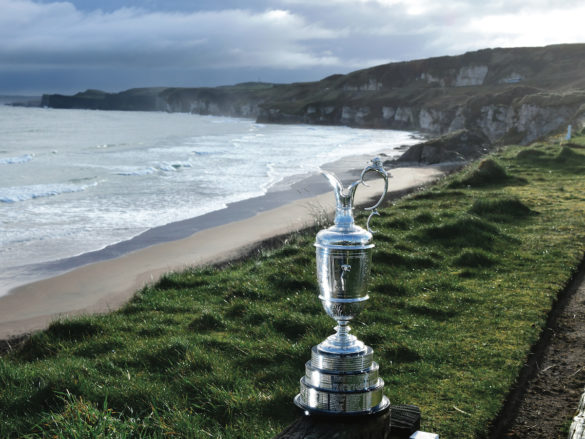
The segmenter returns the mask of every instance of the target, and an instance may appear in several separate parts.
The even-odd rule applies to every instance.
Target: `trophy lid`
[[[337,224],[326,229],[322,230],[316,235],[315,247],[338,249],[366,249],[374,247],[372,233],[354,224],[349,227],[340,227]]]

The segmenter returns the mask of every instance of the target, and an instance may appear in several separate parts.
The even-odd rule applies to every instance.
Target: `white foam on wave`
[[[128,144],[124,143],[108,143],[106,144],[99,144],[95,146],[98,149],[105,149],[114,147],[125,146]],[[141,142],[138,142],[138,144],[141,144]]]
[[[157,169],[153,167],[143,168],[133,168],[129,167],[125,169],[117,172],[116,171],[116,175],[125,176],[142,176],[149,175],[153,174],[157,172]]]
[[[267,192],[270,188],[275,186],[281,181],[285,178],[282,174],[280,174],[278,169],[276,163],[272,162],[268,162],[266,165],[266,173],[268,177],[267,181],[262,185],[262,189]]]
[[[129,166],[121,167],[117,167],[114,173],[121,176],[143,176],[150,175],[162,172],[164,173],[169,172],[175,172],[183,168],[192,168],[193,166],[190,162],[178,161],[174,161],[172,162],[161,162],[151,166],[145,168],[141,167]]]
[[[87,185],[61,184],[34,185],[0,188],[0,202],[5,203],[13,203],[25,201],[33,199],[49,197],[69,193],[82,192],[93,186],[97,186],[97,182]]]
[[[32,160],[34,156],[33,154],[25,154],[25,155],[0,159],[0,165],[22,164],[28,162]]]
[[[181,168],[190,168],[192,167],[191,163],[187,162],[161,162],[156,166],[159,170],[167,172],[174,172],[180,169]]]
[[[102,248],[113,243],[129,239],[147,229],[197,216],[224,208],[231,203],[262,195],[272,188],[284,189],[311,172],[318,172],[319,166],[348,155],[360,155],[393,147],[405,139],[404,135],[339,127],[271,125],[255,124],[251,120],[127,112],[105,123],[101,113],[72,112],[67,115],[79,122],[74,127],[96,126],[99,134],[74,131],[65,138],[59,129],[47,136],[57,121],[52,121],[32,144],[36,149],[25,144],[0,152],[0,165],[34,160],[30,165],[0,167],[0,206],[4,205],[0,241],[0,264],[3,268],[63,258]],[[45,119],[31,120],[44,127]],[[33,156],[22,155],[27,151],[37,153]],[[91,117],[94,123],[88,124],[86,118]],[[29,167],[35,167],[22,178]],[[364,166],[360,162],[348,166]],[[96,189],[87,189],[92,185],[99,185]],[[47,145],[44,150],[35,145]],[[75,192],[80,194],[60,195]]]

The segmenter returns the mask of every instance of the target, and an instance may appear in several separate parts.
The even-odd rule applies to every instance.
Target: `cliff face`
[[[88,90],[72,96],[67,96],[56,94],[42,96],[41,106],[56,108],[81,109],[115,110],[132,111],[146,111],[159,110],[163,104],[158,94],[165,89],[149,88],[142,89],[133,89],[119,93],[112,94],[97,90]]]
[[[178,111],[205,114],[254,117],[260,122],[285,123],[340,124],[351,126],[416,130],[437,135],[463,129],[479,133],[491,142],[504,141],[528,143],[542,136],[564,128],[571,122],[579,130],[585,125],[585,43],[532,48],[488,49],[452,57],[442,57],[383,65],[343,75],[334,75],[317,82],[284,85],[252,83],[226,87],[200,88],[135,89],[116,94],[89,91],[70,97],[50,95],[43,96],[43,105],[62,108],[83,108]]]
[[[240,117],[257,117],[259,113],[259,104],[263,99],[261,92],[272,89],[272,84],[241,84],[237,86],[210,88],[152,88],[132,89],[118,93],[107,93],[97,90],[88,90],[72,96],[55,95],[43,95],[41,105],[54,108],[144,111],[188,112],[204,115],[216,115]]]
[[[262,105],[259,120],[269,122],[292,121],[308,123],[343,124],[352,126],[417,130],[431,134],[440,135],[462,129],[467,129],[485,136],[492,142],[502,141],[528,143],[544,135],[564,128],[571,122],[580,130],[585,123],[585,44],[551,46],[539,48],[488,49],[453,57],[442,57],[385,65],[324,79],[309,99],[299,99],[287,102],[272,101]]]

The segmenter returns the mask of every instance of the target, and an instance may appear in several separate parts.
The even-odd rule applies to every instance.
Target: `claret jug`
[[[382,202],[387,192],[389,174],[385,171],[379,158],[375,158],[361,173],[360,179],[345,188],[336,176],[327,172],[322,172],[335,191],[336,205],[334,225],[317,233],[315,244],[319,298],[327,314],[337,322],[336,333],[312,348],[311,360],[305,364],[305,374],[300,381],[300,392],[295,398],[295,404],[307,413],[339,414],[343,415],[372,414],[387,409],[390,401],[383,395],[384,382],[378,375],[378,364],[373,361],[373,350],[351,334],[349,324],[359,313],[368,299],[367,286],[372,262],[373,236],[369,224],[372,216],[378,214],[377,208]],[[365,229],[356,224],[353,214],[355,192],[360,184],[367,185],[363,178],[370,170],[378,174],[384,179],[384,187],[382,195],[376,204],[365,209],[371,212]]]

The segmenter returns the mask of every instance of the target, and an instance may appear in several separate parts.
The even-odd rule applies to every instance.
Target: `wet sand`
[[[225,209],[196,218],[153,229],[132,240],[109,247],[103,250],[47,264],[38,268],[46,278],[12,289],[8,295],[0,297],[0,339],[6,339],[44,328],[53,320],[70,315],[108,312],[118,308],[128,301],[137,290],[158,280],[163,274],[191,267],[225,262],[244,255],[267,239],[303,229],[324,216],[331,217],[334,210],[334,197],[332,192],[323,193],[328,187],[322,176],[311,176],[285,190],[271,192],[265,196],[232,205]],[[391,169],[389,195],[395,197],[409,190],[431,182],[445,174],[435,166]],[[382,181],[376,180],[368,188],[361,186],[356,193],[356,206],[379,196],[382,189]],[[344,174],[344,180],[355,181],[358,170]],[[52,273],[62,273],[50,277]],[[338,167],[346,164],[338,163]]]

